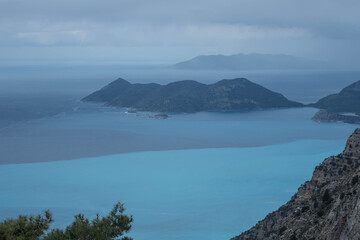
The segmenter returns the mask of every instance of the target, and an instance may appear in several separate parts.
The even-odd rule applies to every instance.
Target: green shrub
[[[133,220],[132,216],[128,216],[123,214],[125,210],[122,203],[117,203],[107,216],[103,217],[97,215],[96,218],[90,221],[82,214],[76,215],[73,223],[64,230],[60,229],[54,229],[46,234],[46,232],[49,228],[51,222],[53,221],[51,213],[49,211],[45,211],[43,215],[39,215],[35,217],[31,216],[20,216],[16,219],[6,220],[0,223],[0,240],[90,240],[112,240],[116,239],[125,240],[131,240],[127,237],[119,238],[131,230],[131,224]]]

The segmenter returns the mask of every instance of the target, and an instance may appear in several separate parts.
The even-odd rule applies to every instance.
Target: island
[[[189,60],[177,63],[172,66],[172,68],[177,69],[204,70],[293,70],[316,69],[330,69],[330,64],[326,62],[288,55],[280,54],[254,54],[245,54],[223,55],[204,55],[198,56]]]
[[[358,81],[341,90],[338,94],[332,94],[321,99],[317,102],[308,106],[315,107],[321,109],[312,119],[316,121],[332,122],[339,121],[349,123],[360,123],[360,81]]]
[[[304,183],[293,196],[289,202],[282,206],[276,211],[269,214],[252,228],[231,239],[234,240],[277,240],[316,239],[338,240],[341,239],[360,239],[360,227],[359,223],[360,215],[360,183],[359,179],[360,173],[360,129],[356,129],[354,133],[350,136],[342,153],[336,156],[332,156],[324,160],[320,165],[316,167],[311,180]]]
[[[191,113],[203,111],[239,111],[261,109],[283,108],[302,107],[303,104],[289,100],[281,94],[274,92],[263,87],[244,78],[228,79],[222,80],[208,85],[191,80],[187,80],[170,83],[166,85],[162,85],[154,83],[144,84],[133,84],[123,79],[119,78],[101,89],[89,95],[82,99],[82,101],[103,103],[107,106],[120,107],[134,109],[138,111],[143,111],[163,113]]]

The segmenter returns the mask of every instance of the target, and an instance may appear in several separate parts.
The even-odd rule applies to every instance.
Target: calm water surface
[[[338,123],[318,123],[311,120],[311,118],[317,110],[310,108],[258,111],[234,113],[217,113],[205,112],[193,114],[171,114],[169,119],[163,120],[149,118],[155,113],[140,113],[136,115],[126,114],[124,109],[105,108],[98,105],[78,103],[78,107],[73,111],[46,118],[38,119],[15,125],[0,130],[0,163],[4,164],[13,163],[23,163],[62,160],[69,160],[78,158],[100,156],[112,154],[143,151],[153,151],[210,148],[229,148],[262,146],[293,142],[300,140],[345,140],[357,125]]]
[[[128,213],[134,215],[134,228],[130,235],[139,240],[166,239],[227,239],[249,228],[266,215],[288,201],[302,183],[310,178],[314,167],[326,157],[339,153],[343,150],[346,139],[357,125],[338,123],[325,124],[313,122],[310,118],[317,110],[309,108],[230,113],[175,114],[164,120],[150,118],[151,113],[139,113],[138,116],[126,114],[124,109],[103,108],[97,105],[80,104],[74,111],[47,118],[34,120],[2,129],[0,136],[0,149],[2,164],[0,168],[0,206],[1,218],[14,217],[21,213],[35,214],[49,208],[54,212],[55,226],[62,227],[71,222],[73,214],[81,212],[92,218],[97,212],[106,214],[117,201],[125,202]],[[50,160],[54,162],[33,163]]]
[[[89,217],[94,216],[96,212],[105,213],[118,201],[126,203],[127,213],[133,214],[135,221],[131,236],[138,240],[173,239],[183,240],[188,239],[227,239],[240,233],[253,225],[271,211],[275,210],[281,205],[290,199],[301,183],[310,178],[314,167],[326,157],[341,152],[344,144],[344,140],[300,140],[292,143],[261,147],[162,151],[133,153],[65,161],[0,166],[0,191],[2,195],[0,199],[1,218],[15,216],[20,213],[37,213],[47,207],[54,212],[55,226],[62,227],[72,220],[71,216],[81,211]]]
[[[283,93],[286,97],[303,102],[313,102],[328,94],[336,92],[347,85],[360,79],[360,72],[290,72],[286,73],[250,72],[182,72],[161,68],[149,69],[106,67],[102,69],[96,68],[47,67],[41,68],[16,68],[0,68],[0,220],[20,214],[36,214],[45,209],[51,209],[55,218],[54,226],[62,227],[71,222],[73,214],[81,212],[92,218],[96,213],[106,214],[117,201],[125,202],[127,213],[134,215],[135,221],[131,236],[138,240],[228,239],[249,228],[266,215],[288,201],[302,183],[310,178],[314,167],[326,157],[340,153],[343,149],[347,138],[358,125],[338,123],[317,123],[310,120],[317,110],[310,108],[228,113],[171,114],[168,120],[151,119],[152,113],[126,114],[124,109],[105,108],[98,105],[80,103],[79,99],[120,76],[134,82],[154,82],[163,83],[191,78],[208,84],[224,78],[245,77],[270,89]]]

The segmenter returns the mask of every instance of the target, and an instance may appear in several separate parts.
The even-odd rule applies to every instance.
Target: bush
[[[45,233],[49,228],[50,223],[53,221],[51,213],[49,211],[45,211],[43,215],[39,215],[35,217],[20,216],[16,219],[4,220],[6,221],[0,223],[0,240],[86,240],[90,239],[103,240],[114,240],[112,239],[131,240],[127,237],[119,238],[131,230],[131,224],[133,220],[132,216],[128,216],[123,214],[125,210],[122,203],[117,203],[111,211],[108,216],[102,217],[98,215],[91,221],[86,218],[81,214],[75,216],[75,221],[64,230],[60,229],[54,229],[46,234]]]
[[[20,215],[17,219],[12,219],[6,220],[0,223],[0,240],[36,240],[40,238],[49,227],[50,223],[53,221],[51,213],[49,211],[45,211],[43,215],[33,216],[24,216]]]

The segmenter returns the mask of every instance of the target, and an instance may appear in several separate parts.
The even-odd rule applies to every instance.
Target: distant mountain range
[[[123,79],[119,78],[108,85],[84,98],[83,101],[96,102],[102,102],[106,105],[111,106],[131,108],[142,111],[159,112],[182,112],[189,113],[203,111],[235,111],[259,109],[279,108],[300,107],[304,105],[289,100],[280,94],[269,90],[244,78],[240,78],[228,80],[222,80],[216,83],[208,85],[190,80],[175,82],[165,85],[161,85],[153,83],[147,84],[132,84]]]
[[[338,94],[332,94],[321,99],[316,103],[308,105],[314,107],[321,109],[314,117],[313,119],[316,121],[339,121],[351,123],[360,123],[360,81],[358,81],[341,90]],[[355,115],[345,115],[342,113],[352,113]]]
[[[328,63],[320,61],[312,60],[304,58],[287,55],[279,54],[238,54],[229,56],[221,55],[206,55],[198,56],[192,59],[182,62],[176,64],[171,67],[178,69],[188,69],[199,70],[203,69],[224,70],[293,70],[316,69],[327,69],[330,67]]]

